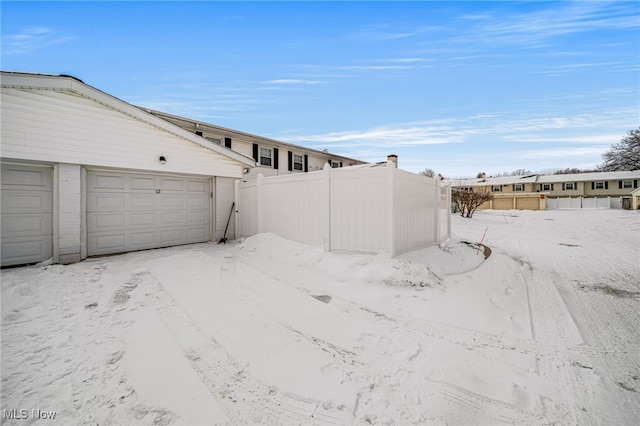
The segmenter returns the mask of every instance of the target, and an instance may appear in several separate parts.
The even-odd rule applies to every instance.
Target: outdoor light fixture
[[[164,156],[160,156],[159,158],[159,162],[164,165],[166,162],[166,158]]]

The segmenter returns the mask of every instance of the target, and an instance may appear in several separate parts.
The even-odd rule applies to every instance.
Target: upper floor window
[[[272,153],[271,149],[265,148],[260,148],[260,157],[259,159],[260,165],[265,166],[271,166],[272,164]]]
[[[621,187],[625,189],[633,188],[633,181],[629,180],[625,180],[627,181],[622,181],[622,183]]]
[[[206,139],[216,144],[221,145],[222,145],[222,140],[219,138],[207,136],[206,135]]]
[[[302,171],[303,169],[303,157],[302,155],[294,154],[293,157],[293,169],[296,170]]]
[[[501,192],[502,190],[502,186],[500,185],[494,185],[491,187],[491,191],[494,192]]]
[[[566,183],[563,183],[563,190],[576,190],[577,188],[575,184],[576,183],[570,182]]]
[[[553,184],[552,184],[546,183],[548,184],[541,184],[541,190],[544,191],[552,191],[553,189]]]
[[[520,183],[518,184],[514,184],[513,187],[513,191],[524,191],[524,184]]]
[[[594,182],[594,189],[605,189],[605,183],[603,182]]]

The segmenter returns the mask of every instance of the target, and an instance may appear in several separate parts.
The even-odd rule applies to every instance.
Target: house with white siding
[[[222,237],[234,198],[234,184],[256,165],[254,159],[206,139],[90,86],[73,77],[3,72],[0,76],[1,88],[1,144],[0,151],[1,173],[1,265],[5,266],[37,262],[51,258],[60,263],[76,262],[89,256],[216,240]]]
[[[322,170],[327,162],[333,169],[367,163],[359,160],[331,153],[326,150],[321,151],[265,137],[223,127],[200,121],[149,109],[142,108],[143,110],[178,126],[216,144],[223,146],[255,160],[258,165],[243,176],[243,181],[253,181],[260,174],[267,176],[302,173]]]

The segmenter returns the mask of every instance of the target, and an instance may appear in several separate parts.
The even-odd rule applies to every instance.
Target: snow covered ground
[[[90,259],[74,265],[40,265],[2,271],[2,424],[233,424],[550,424],[635,424],[640,416],[640,219],[638,212],[612,210],[559,210],[549,211],[477,212],[472,220],[454,216],[454,239],[444,251],[433,247],[392,259],[385,255],[341,255],[287,241],[269,233],[226,245],[203,244]],[[479,242],[485,232],[491,255],[485,260],[482,252],[459,241]],[[37,421],[38,413],[55,418]]]

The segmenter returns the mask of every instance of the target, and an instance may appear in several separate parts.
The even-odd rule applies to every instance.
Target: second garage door
[[[210,241],[210,186],[208,178],[174,176],[89,170],[87,174],[87,255],[95,255],[115,253]]]
[[[494,198],[493,203],[493,209],[496,210],[509,210],[513,209],[513,198]]]
[[[536,197],[529,197],[527,198],[520,198],[516,199],[516,208],[522,210],[539,210],[540,208],[540,199]]]

